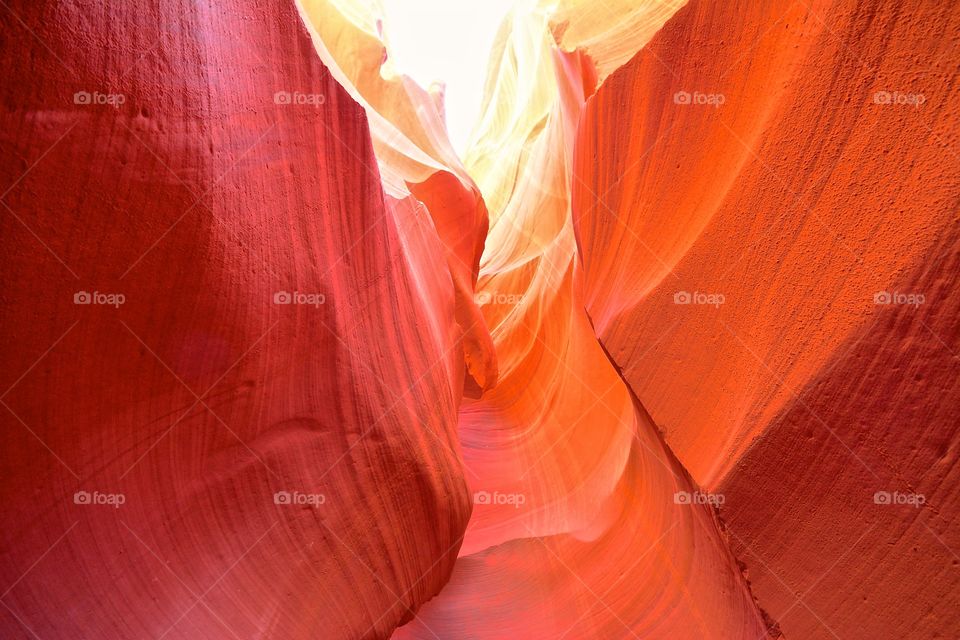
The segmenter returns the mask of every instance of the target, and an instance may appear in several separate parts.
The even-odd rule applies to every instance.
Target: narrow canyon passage
[[[586,315],[570,199],[574,148],[582,109],[597,82],[597,68],[587,55],[557,50],[544,12],[515,12],[507,21],[490,74],[495,84],[481,121],[488,125],[477,133],[464,165],[486,199],[490,220],[475,296],[493,339],[498,369],[497,385],[478,399],[466,399],[460,411],[459,432],[466,479],[476,502],[450,583],[396,637],[452,637],[469,628],[475,638],[520,635],[537,619],[537,636],[557,638],[640,636],[719,637],[733,629],[758,639],[769,635],[715,520],[712,503],[677,504],[700,493],[661,441],[654,425],[638,407],[601,348]],[[511,91],[515,77],[538,79]],[[626,564],[603,562],[603,558],[629,558]]]
[[[475,128],[467,135],[449,116],[444,86],[418,84],[391,50],[391,17],[404,7],[371,0],[166,1],[112,4],[9,0],[0,6],[3,35],[0,230],[5,279],[2,297],[0,633],[4,638],[339,639],[947,640],[960,634],[960,294],[960,53],[960,6],[934,0],[517,0],[492,38]]]

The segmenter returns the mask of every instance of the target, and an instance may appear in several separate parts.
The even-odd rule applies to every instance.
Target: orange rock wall
[[[788,638],[950,638],[959,621],[956,462],[958,441],[957,212],[960,201],[956,49],[960,32],[960,12],[949,2],[714,3],[692,0],[656,35],[647,48],[609,78],[586,107],[577,142],[573,212],[585,276],[587,306],[601,341],[696,482],[726,497],[720,511],[733,547],[748,571],[754,594]],[[874,503],[875,492],[924,496],[923,508]]]

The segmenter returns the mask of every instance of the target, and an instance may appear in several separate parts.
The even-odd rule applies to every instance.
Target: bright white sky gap
[[[449,134],[454,147],[462,157],[471,130],[480,110],[487,63],[494,38],[502,20],[516,0],[382,0],[386,13],[384,28],[391,46],[391,55],[398,71],[409,75],[425,88],[434,82],[443,82],[446,86],[446,114]]]

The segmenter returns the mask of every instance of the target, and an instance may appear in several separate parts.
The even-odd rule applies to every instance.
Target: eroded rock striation
[[[578,132],[573,213],[583,265],[587,308],[602,343],[665,435],[666,441],[699,485],[726,498],[720,510],[734,551],[748,569],[754,594],[789,638],[937,638],[956,634],[960,597],[957,549],[958,340],[956,283],[960,192],[956,53],[960,24],[956,7],[941,3],[717,3],[690,1],[635,58],[612,75],[588,104]]]
[[[4,516],[2,561],[4,637],[81,638],[386,637],[447,582],[470,510],[455,435],[465,366],[454,311],[454,288],[441,241],[418,201],[385,196],[364,113],[324,68],[292,3],[163,3],[149,10],[123,4],[96,8],[23,2],[4,12],[3,225],[5,272],[2,343],[4,351],[2,481]]]

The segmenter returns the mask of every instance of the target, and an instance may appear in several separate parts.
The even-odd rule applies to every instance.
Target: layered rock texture
[[[424,90],[394,67],[381,9],[375,0],[318,0],[202,3],[167,0],[147,6],[12,1],[4,5],[0,176],[3,274],[0,484],[0,630],[5,638],[763,639],[952,639],[960,634],[959,424],[960,420],[960,156],[958,110],[960,8],[949,2],[639,0],[520,2],[504,21],[491,55],[482,114],[462,160],[447,140],[442,92]]]
[[[3,428],[3,637],[82,638],[385,638],[446,583],[471,509],[455,434],[464,373],[453,286],[442,241],[420,202],[384,195],[364,113],[323,67],[292,3],[252,4],[168,3],[150,12],[119,5],[87,8],[22,3],[3,15],[7,46],[20,52],[4,65],[3,241],[5,246]],[[98,104],[98,95],[123,95],[121,105]]]
[[[957,468],[960,404],[957,296],[960,187],[957,71],[960,12],[949,3],[690,3],[676,14],[641,54],[611,76],[590,103],[580,125],[573,184],[574,214],[585,279],[585,302],[600,341],[664,433],[666,442],[702,488],[726,497],[720,511],[734,552],[748,569],[754,595],[789,638],[948,638],[960,633],[960,593]]]

